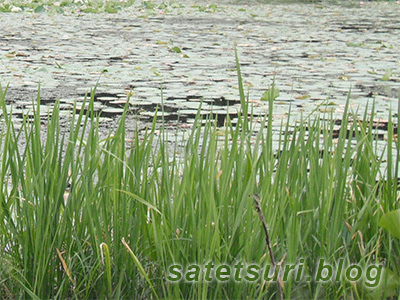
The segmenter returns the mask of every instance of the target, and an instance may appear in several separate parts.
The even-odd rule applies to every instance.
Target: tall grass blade
[[[148,276],[142,265],[137,257],[133,252],[129,246],[126,242],[124,238],[121,239],[123,240],[121,240],[124,246],[128,251],[131,257],[134,262],[140,273],[147,282],[151,288],[156,299],[160,299],[159,298],[153,286],[153,285]]]

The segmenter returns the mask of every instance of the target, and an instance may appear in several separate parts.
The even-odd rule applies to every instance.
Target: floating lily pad
[[[360,47],[364,45],[364,43],[360,42],[362,43],[352,42],[348,42],[345,44],[349,47]]]
[[[46,10],[45,9],[43,5],[40,5],[38,6],[34,9],[35,14],[36,13],[42,13]]]
[[[124,110],[123,108],[107,107],[102,110],[102,116],[114,116],[122,114]]]
[[[117,97],[113,97],[103,96],[101,97],[97,97],[97,100],[103,102],[110,102],[118,100],[118,98]]]

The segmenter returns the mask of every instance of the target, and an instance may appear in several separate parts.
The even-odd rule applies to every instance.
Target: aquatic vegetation
[[[53,1],[19,0],[0,0],[0,12],[11,12],[16,13],[20,12],[41,13],[56,13],[61,14],[68,13],[116,13],[122,9],[131,7],[144,15],[164,14],[174,8],[182,6],[181,4],[170,1],[161,2],[153,1],[118,0],[71,0]]]
[[[61,127],[58,103],[47,118],[41,118],[39,92],[33,114],[24,116],[22,128],[15,128],[5,104],[7,88],[1,91],[0,104],[2,108],[0,135],[0,294],[6,298],[117,298],[133,298],[206,299],[275,298],[278,288],[276,283],[269,281],[204,281],[193,283],[187,280],[167,281],[171,265],[208,264],[254,264],[265,266],[271,263],[266,246],[263,228],[253,200],[256,194],[269,232],[270,246],[279,264],[301,264],[306,280],[290,277],[278,284],[287,298],[382,298],[399,293],[400,249],[397,234],[386,230],[394,222],[392,217],[381,218],[399,207],[398,181],[399,176],[400,146],[397,134],[398,124],[388,112],[386,147],[383,152],[377,152],[374,117],[374,106],[365,108],[364,118],[359,118],[349,108],[349,98],[337,131],[337,123],[329,113],[306,116],[293,127],[287,121],[276,131],[271,128],[276,88],[272,87],[262,96],[269,102],[269,112],[261,118],[252,116],[251,104],[245,96],[239,63],[237,58],[238,81],[241,109],[234,125],[228,117],[222,129],[212,117],[204,119],[199,111],[189,135],[179,142],[184,149],[179,153],[166,142],[167,130],[156,126],[162,116],[162,108],[144,133],[136,130],[132,136],[127,136],[125,124],[127,107],[118,122],[118,128],[105,139],[100,138],[98,129],[99,117],[92,113],[95,88],[78,111],[76,105],[67,129]],[[339,276],[338,281],[322,278],[318,281],[311,278],[318,265],[317,259],[335,266],[339,264],[354,265],[363,270],[372,265],[380,266],[383,271],[376,286],[369,278],[352,281]]]

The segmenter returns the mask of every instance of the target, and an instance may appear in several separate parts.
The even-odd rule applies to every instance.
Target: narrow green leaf
[[[159,299],[159,298],[148,276],[141,263],[137,257],[126,242],[124,238],[122,238],[122,242],[125,248],[127,249],[131,256],[135,264],[139,271],[139,272],[144,278],[150,286],[156,298]]]
[[[111,275],[111,263],[110,252],[107,244],[103,242],[103,243],[100,244],[100,248],[102,256],[102,259],[104,256],[104,260],[103,263],[105,264],[106,272],[107,283],[109,294],[113,293],[112,292]]]
[[[156,207],[145,200],[139,196],[128,191],[122,190],[118,190],[118,189],[115,191],[119,191],[125,193],[133,198],[139,202],[149,207],[161,215],[163,214],[156,208]]]

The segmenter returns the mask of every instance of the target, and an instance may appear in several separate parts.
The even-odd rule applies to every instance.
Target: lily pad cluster
[[[0,0],[0,12],[11,12],[16,13],[20,12],[39,13],[56,13],[60,14],[89,13],[116,13],[126,8],[130,8],[131,7],[148,15],[167,12],[173,8],[180,5],[173,2],[163,2],[159,3],[151,1],[119,0],[63,0],[57,1],[19,0]]]

